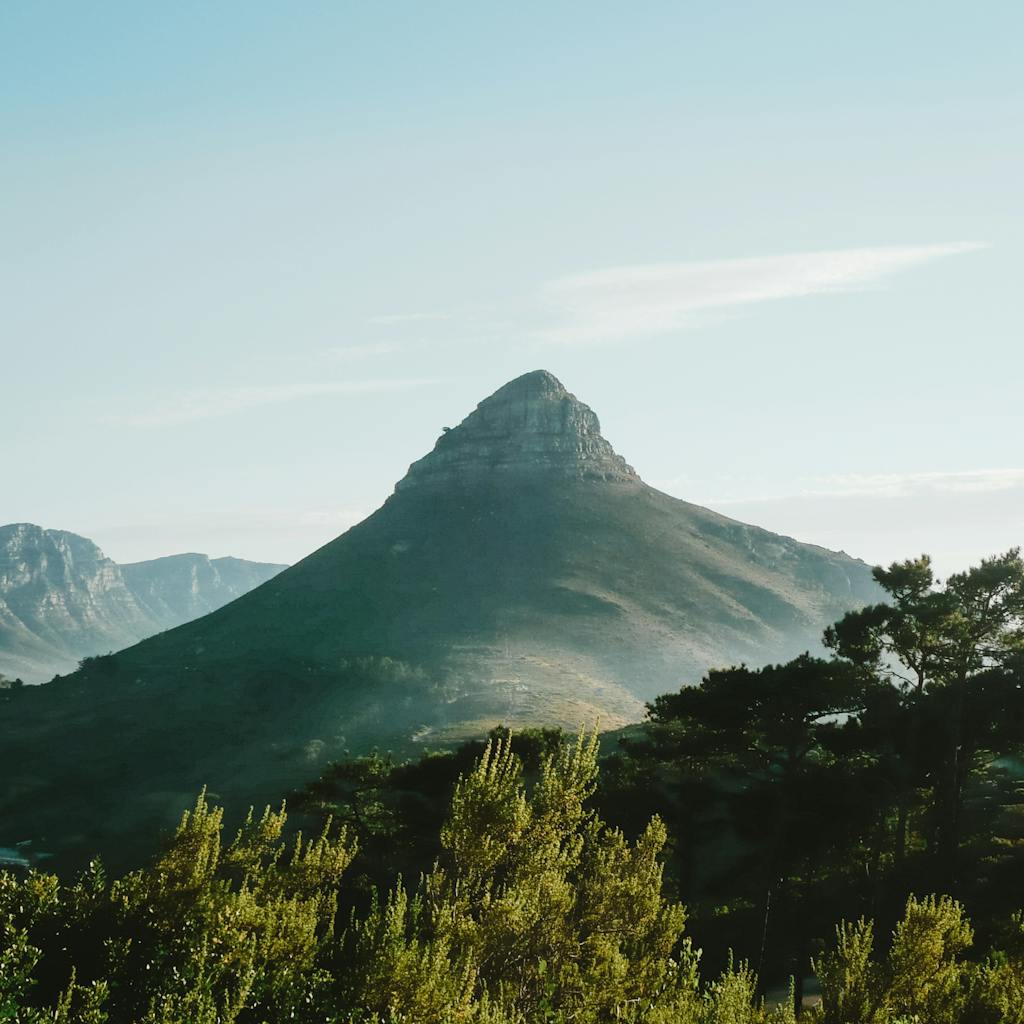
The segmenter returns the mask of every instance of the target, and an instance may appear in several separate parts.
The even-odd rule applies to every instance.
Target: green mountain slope
[[[205,781],[229,802],[264,798],[308,778],[332,753],[437,741],[480,731],[496,722],[618,726],[641,717],[645,699],[699,677],[710,664],[780,660],[817,645],[823,627],[850,608],[878,597],[867,566],[853,559],[742,524],[648,488],[601,437],[596,416],[543,370],[520,377],[495,393],[416,464],[383,506],[361,524],[237,601],[41,690],[12,698],[0,735],[0,752],[17,770],[0,784],[1,845],[32,837],[50,847],[112,843],[145,820],[164,821]]]

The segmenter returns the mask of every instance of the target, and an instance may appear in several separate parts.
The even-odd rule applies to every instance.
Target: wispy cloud
[[[145,411],[104,416],[102,422],[131,427],[154,427],[173,426],[195,421],[232,415],[263,406],[275,405],[325,396],[348,395],[402,391],[432,383],[423,379],[325,381],[267,385],[250,385],[190,391],[180,394]]]
[[[858,248],[753,258],[625,266],[572,275],[548,282],[542,294],[556,322],[536,332],[542,340],[574,344],[598,343],[675,331],[691,325],[699,315],[760,302],[865,289],[878,284],[891,275],[946,257],[986,248],[986,243],[955,242],[944,244]]]
[[[736,505],[757,502],[786,501],[802,498],[852,498],[856,497],[901,498],[941,494],[945,495],[991,493],[1024,489],[1024,468],[991,468],[959,471],[932,471],[901,473],[863,474],[838,474],[819,477],[806,481],[806,486],[799,487],[782,494],[710,499],[707,503],[716,506]]]
[[[332,361],[340,361],[357,360],[395,354],[403,351],[407,348],[407,344],[391,341],[376,342],[330,347],[322,352],[323,356]]]
[[[388,314],[376,315],[369,318],[368,323],[376,325],[395,325],[433,321],[451,320],[454,314],[438,311],[422,311],[397,314]]]

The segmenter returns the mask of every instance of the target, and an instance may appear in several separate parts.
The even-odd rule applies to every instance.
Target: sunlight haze
[[[188,550],[291,564],[378,508],[408,467],[499,386],[524,372],[545,367],[600,416],[604,435],[652,487],[777,532],[878,563],[929,551],[944,574],[1024,540],[1024,314],[1018,297],[1024,217],[1020,4],[997,2],[976,9],[916,4],[393,4],[336,4],[5,4],[0,12],[0,162],[4,475],[0,519],[79,532],[121,563]]]

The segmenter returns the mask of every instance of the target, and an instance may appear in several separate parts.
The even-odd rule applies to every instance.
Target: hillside
[[[285,567],[230,558],[210,559],[205,555],[185,554],[120,566],[107,557],[92,541],[67,531],[44,529],[31,523],[0,525],[0,674],[32,683],[45,682],[55,674],[73,671],[81,658],[117,650],[218,608],[270,578]]]
[[[165,822],[206,782],[230,803],[261,799],[304,780],[340,750],[439,742],[481,731],[495,722],[617,726],[642,717],[644,700],[699,678],[708,665],[781,660],[817,644],[823,627],[848,609],[878,597],[868,567],[855,559],[748,526],[650,489],[601,436],[597,416],[543,370],[513,380],[485,401],[411,469],[382,507],[362,523],[244,597],[198,620],[157,636],[55,684],[16,697],[0,734],[0,754],[17,769],[0,784],[0,845],[32,837],[52,846],[109,843],[144,820]]]

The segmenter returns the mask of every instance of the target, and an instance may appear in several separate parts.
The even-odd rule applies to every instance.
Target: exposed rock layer
[[[212,559],[203,554],[185,553],[121,566],[122,573],[137,601],[158,621],[167,624],[162,628],[170,628],[211,612],[260,585],[284,569],[284,565],[256,562],[230,557]]]
[[[614,481],[639,484],[639,476],[601,435],[597,414],[567,391],[551,373],[540,369],[523,375],[507,384],[485,400],[455,428],[444,431],[431,453],[414,463],[396,490],[420,484],[443,486],[478,475],[506,477],[545,475],[565,479]]]
[[[211,560],[204,554],[184,554],[119,567],[91,541],[73,533],[20,523],[0,527],[0,675],[41,683],[55,674],[72,671],[81,658],[117,650],[216,609],[277,574],[284,567],[229,558]]]

